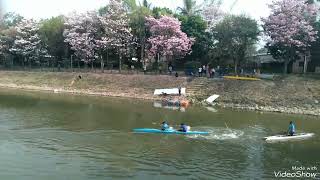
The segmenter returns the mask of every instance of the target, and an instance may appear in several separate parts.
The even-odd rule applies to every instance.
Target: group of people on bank
[[[203,65],[201,66],[203,67],[199,67],[198,70],[198,76],[201,77],[207,77],[209,75],[210,78],[213,78],[214,77],[216,73],[216,69],[214,67],[210,68],[209,66]],[[217,68],[218,69],[220,69],[219,65]]]

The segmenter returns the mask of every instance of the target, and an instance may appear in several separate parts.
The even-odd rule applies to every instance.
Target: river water
[[[305,170],[310,173],[320,172],[320,119],[312,116],[292,115],[269,113],[246,112],[198,107],[191,107],[184,112],[153,107],[153,102],[100,97],[92,97],[7,90],[0,90],[0,179],[28,179],[32,180],[53,179],[137,179],[141,180],[158,179],[273,179],[276,172],[294,172],[292,166],[306,168],[313,167],[317,169]],[[132,132],[132,128],[158,128],[160,122],[165,119],[170,122],[173,127],[183,122],[191,126],[193,130],[205,130],[212,133],[208,136],[195,136],[148,134],[136,134]],[[295,120],[299,132],[312,132],[316,135],[309,140],[277,143],[267,143],[261,138],[285,131],[290,120]]]

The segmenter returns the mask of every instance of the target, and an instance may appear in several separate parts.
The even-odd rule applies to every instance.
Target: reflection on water
[[[186,108],[179,105],[170,105],[164,104],[160,101],[154,101],[153,103],[153,107],[158,108],[162,108],[171,110],[175,110],[183,112],[187,111],[186,110]]]
[[[140,179],[233,179],[237,178],[248,179],[274,178],[273,171],[291,170],[291,166],[317,166],[320,170],[320,158],[318,154],[320,149],[319,128],[319,118],[307,116],[234,111],[219,109],[213,111],[200,107],[191,107],[185,112],[153,107],[153,102],[109,98],[77,96],[54,94],[0,90],[0,179],[7,179]],[[162,135],[158,134],[134,134],[131,129],[144,127],[157,128],[163,119],[168,120],[172,126],[176,127],[183,122],[191,126],[193,130],[205,130],[211,132],[209,136]],[[289,142],[270,144],[264,142],[263,137],[285,131],[290,120],[295,120],[299,131],[316,133],[314,138],[305,141]]]

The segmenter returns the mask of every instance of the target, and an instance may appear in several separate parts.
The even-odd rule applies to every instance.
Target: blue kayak
[[[172,129],[164,130],[157,129],[143,128],[139,128],[137,129],[133,129],[134,132],[139,133],[154,133],[171,134],[178,134],[195,135],[208,135],[209,133],[210,132],[198,131],[192,131],[184,132]]]

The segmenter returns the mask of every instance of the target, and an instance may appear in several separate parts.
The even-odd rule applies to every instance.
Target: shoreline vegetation
[[[320,116],[320,79],[311,77],[299,76],[287,76],[276,78],[275,80],[247,81],[200,78],[181,77],[177,77],[166,75],[114,74],[88,73],[54,72],[37,72],[15,71],[0,71],[0,88],[8,88],[24,90],[41,91],[45,91],[55,93],[64,93],[99,96],[108,96],[126,98],[134,98],[148,100],[161,100],[161,97],[153,96],[154,89],[161,88],[187,87],[187,93],[186,98],[194,104],[203,104],[203,100],[213,94],[218,94],[220,95],[215,104],[226,109],[227,108],[271,112]]]

